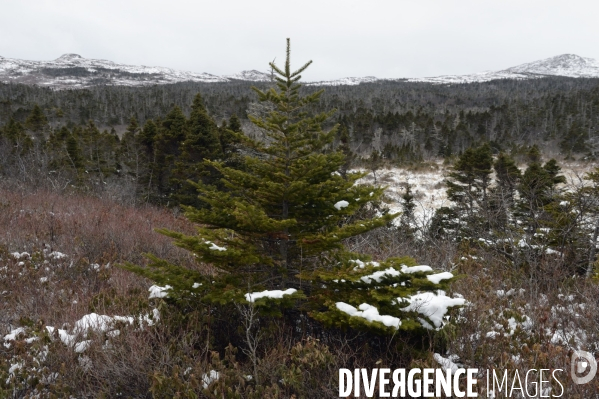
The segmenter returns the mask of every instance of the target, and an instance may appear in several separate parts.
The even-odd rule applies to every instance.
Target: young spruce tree
[[[149,269],[130,265],[126,267],[172,288],[168,293],[172,299],[185,297],[212,304],[252,303],[267,314],[279,314],[284,309],[296,309],[287,315],[306,313],[328,326],[345,327],[349,326],[384,332],[425,327],[440,328],[443,323],[441,318],[449,307],[463,304],[463,300],[446,297],[443,291],[453,276],[449,273],[432,274],[429,266],[416,266],[411,258],[394,258],[378,263],[344,249],[343,240],[385,225],[399,215],[385,214],[366,220],[352,218],[360,209],[381,198],[385,189],[355,182],[364,174],[349,172],[343,176],[338,172],[344,167],[345,155],[332,147],[337,127],[322,129],[334,111],[311,115],[306,111],[318,102],[323,90],[303,95],[299,81],[310,61],[294,72],[290,68],[289,40],[284,68],[271,64],[277,86],[265,92],[254,88],[260,101],[270,103],[272,110],[264,117],[250,117],[251,121],[265,132],[267,139],[263,142],[236,133],[248,151],[241,167],[232,167],[217,161],[205,161],[222,175],[223,191],[202,183],[197,184],[200,200],[205,204],[200,208],[186,207],[186,216],[197,225],[197,234],[191,235],[163,229],[159,232],[174,239],[176,245],[192,252],[198,261],[213,266],[217,271],[209,277],[153,257]]]

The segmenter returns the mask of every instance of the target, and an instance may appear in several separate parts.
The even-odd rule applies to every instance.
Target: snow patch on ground
[[[216,370],[211,370],[208,374],[203,374],[201,378],[202,380],[202,384],[204,389],[207,389],[209,385],[213,382],[218,380],[219,378],[219,374]]]

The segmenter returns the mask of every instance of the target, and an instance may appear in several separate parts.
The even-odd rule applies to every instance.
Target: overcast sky
[[[502,69],[523,63],[567,53],[599,59],[599,2],[591,0],[544,1],[510,0],[307,0],[298,2],[262,0],[194,0],[117,0],[88,1],[84,0],[0,0],[0,56],[32,60],[52,60],[65,53],[76,53],[87,58],[105,59],[126,64],[169,67],[177,69],[225,75],[249,69],[267,70],[268,62],[276,58],[279,64],[284,60],[285,38],[290,37],[292,45],[292,63],[297,67],[311,59],[315,62],[304,75],[304,79],[312,81],[354,76],[375,76],[381,78],[419,77],[469,73]]]

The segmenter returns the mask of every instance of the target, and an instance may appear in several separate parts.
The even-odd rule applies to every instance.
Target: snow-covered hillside
[[[172,83],[185,81],[204,82],[225,82],[229,79],[206,73],[199,73],[180,71],[169,68],[125,65],[106,60],[87,59],[75,54],[66,54],[52,61],[31,61],[12,59],[0,57],[0,81],[42,85],[58,88],[79,88],[105,84],[112,85],[132,86]]]
[[[76,54],[66,54],[53,61],[30,61],[0,57],[0,82],[13,82],[60,88],[81,88],[99,85],[137,86],[173,83],[188,81],[197,82],[268,81],[272,78],[269,73],[252,70],[247,70],[236,74],[220,76],[212,74],[181,71],[164,67],[151,67],[120,64],[106,60],[88,59]],[[482,82],[500,79],[527,79],[548,76],[587,77],[599,77],[599,61],[570,54],[565,54],[559,56],[524,64],[498,71],[489,71],[466,75],[448,75],[435,77],[386,79],[393,81],[423,82],[437,84],[448,84]],[[370,76],[365,77],[352,77],[307,83],[308,85],[323,86],[355,85],[386,80]]]
[[[555,76],[595,78],[599,77],[599,62],[591,58],[586,58],[571,54],[565,54],[524,64],[498,71],[489,71],[466,75],[451,75],[423,78],[413,78],[407,80],[413,82],[424,82],[442,84],[464,83],[483,82],[500,79],[525,79],[536,78],[546,76]]]
[[[233,80],[254,81],[270,81],[271,79],[270,74],[262,72],[255,70],[247,70],[236,74],[223,76],[227,80]]]
[[[586,58],[571,54],[564,54],[559,56],[524,64],[506,69],[505,72],[520,74],[531,74],[576,77],[599,77],[599,62],[591,58]]]
[[[362,83],[368,83],[382,80],[372,76],[368,76],[366,77],[348,77],[334,80],[314,82],[308,83],[307,85],[337,86],[346,85],[358,85]]]

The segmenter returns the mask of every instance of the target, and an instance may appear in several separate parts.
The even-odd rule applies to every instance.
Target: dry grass
[[[202,376],[213,369],[221,373],[221,379],[210,388],[220,396],[234,388],[243,397],[289,397],[295,388],[280,384],[281,378],[296,379],[297,389],[335,398],[335,374],[339,367],[375,367],[374,362],[380,359],[388,367],[409,367],[401,353],[386,352],[388,341],[366,342],[360,334],[330,334],[315,340],[293,341],[292,325],[272,324],[269,338],[261,346],[259,369],[267,386],[262,392],[243,378],[253,371],[241,352],[209,353],[206,318],[215,314],[196,312],[183,321],[175,314],[161,313],[162,321],[151,327],[140,323],[118,325],[119,337],[110,337],[104,332],[89,332],[90,347],[83,353],[76,353],[56,336],[49,336],[44,327],[51,326],[72,331],[75,322],[90,312],[107,315],[136,316],[149,314],[162,300],[148,300],[148,281],[114,266],[118,262],[130,261],[143,264],[141,253],[148,252],[189,267],[197,267],[187,253],[173,246],[169,239],[152,231],[158,226],[191,233],[194,226],[166,209],[126,207],[106,199],[60,194],[43,190],[18,192],[0,189],[0,268],[0,335],[22,325],[28,330],[8,347],[0,345],[0,394],[4,384],[13,397],[27,397],[37,393],[54,393],[58,396],[95,397],[153,397],[171,397],[186,390],[211,397],[202,387]],[[437,269],[450,270],[461,277],[452,285],[452,292],[464,295],[470,305],[453,314],[455,323],[434,340],[428,355],[410,366],[438,367],[432,359],[432,352],[456,354],[465,367],[519,369],[522,375],[531,368],[568,369],[571,349],[577,347],[589,351],[599,350],[599,307],[594,299],[599,296],[599,287],[593,282],[571,277],[561,262],[548,256],[541,257],[527,268],[515,268],[489,249],[441,240],[415,240],[404,237],[395,229],[382,228],[348,241],[350,249],[371,255],[376,259],[408,255]],[[561,377],[568,398],[589,398],[598,392],[599,384],[573,385],[566,372]],[[220,322],[235,336],[236,314],[222,314]],[[6,371],[21,361],[24,367],[10,375]],[[13,252],[28,252],[30,256],[13,256]],[[66,254],[64,258],[53,256],[54,250]],[[399,334],[392,339],[397,343],[406,337]],[[414,343],[406,341],[403,346],[409,349]],[[38,340],[29,342],[25,339],[38,336]]]
[[[77,392],[77,397],[95,397],[102,391],[109,397],[118,395],[131,398],[148,391],[151,381],[150,376],[158,363],[172,367],[173,360],[168,358],[169,344],[164,342],[169,335],[161,326],[121,326],[119,337],[109,339],[101,333],[88,333],[92,343],[83,355],[76,353],[56,336],[49,337],[45,325],[70,331],[81,317],[92,312],[105,315],[136,316],[151,313],[152,304],[147,291],[150,282],[115,266],[124,261],[145,264],[143,253],[152,253],[169,261],[191,267],[197,267],[188,253],[172,245],[171,240],[155,232],[154,228],[161,227],[191,233],[195,230],[190,223],[166,209],[124,206],[109,200],[74,194],[60,194],[45,190],[16,191],[0,188],[0,283],[0,337],[20,326],[28,331],[11,345],[0,347],[0,376],[4,376],[3,382],[12,381],[10,391],[14,397],[24,397],[35,392],[54,392],[59,396]],[[4,374],[9,367],[23,361],[27,373],[13,372],[13,381]],[[32,386],[32,376],[45,381],[40,387],[51,387],[50,391]],[[24,338],[36,336],[39,340],[26,342]],[[41,368],[39,357],[45,353]],[[112,349],[105,349],[108,341]]]

